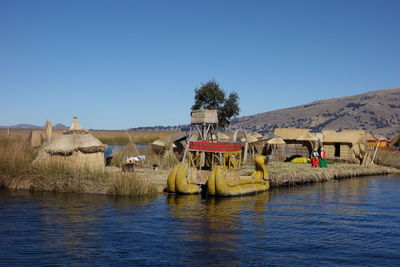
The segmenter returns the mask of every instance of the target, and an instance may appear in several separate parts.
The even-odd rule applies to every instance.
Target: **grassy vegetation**
[[[95,171],[84,169],[78,169],[74,170],[59,166],[54,165],[43,168],[35,168],[30,165],[37,154],[37,150],[31,148],[25,138],[18,136],[10,136],[0,135],[0,186],[16,190],[21,189],[37,191],[73,192],[86,193],[93,193],[111,195],[147,195],[156,194],[159,190],[156,183],[150,179],[145,179],[139,176],[135,173],[123,173],[119,171],[103,169]]]
[[[382,150],[377,152],[375,162],[376,163],[380,165],[394,167],[400,169],[400,151],[390,151]]]
[[[115,130],[93,130],[89,131],[104,144],[121,145],[127,145],[130,141],[130,137],[134,143],[143,145],[145,144],[149,144],[156,140],[160,138],[168,138],[172,136],[175,132],[160,131],[150,131],[146,132],[138,131],[128,131],[128,132],[120,130],[119,131]]]
[[[100,140],[102,143],[112,145],[126,145],[130,143],[130,137],[135,144],[143,145],[149,144],[158,139],[163,138],[169,138],[177,132],[169,131],[128,131],[128,133],[123,130],[90,130],[90,133]],[[31,129],[20,129],[16,128],[14,129],[10,129],[10,135],[11,137],[23,139],[28,137],[30,133]],[[62,134],[66,130],[53,130],[53,136],[57,136]],[[0,136],[7,136],[7,129],[2,129],[0,132]]]
[[[158,166],[159,169],[164,170],[169,170],[178,163],[176,156],[172,152],[162,153],[156,153],[150,146],[143,150],[137,150],[135,146],[129,144],[123,149],[113,151],[113,158],[111,164],[112,166],[121,167],[126,163],[126,158],[132,156],[144,155],[146,158],[146,160],[135,163],[136,168],[153,168],[153,166]]]
[[[149,147],[144,151],[138,151],[131,145],[115,153],[113,163],[114,167],[94,171],[83,169],[72,170],[61,166],[49,166],[45,168],[33,168],[31,163],[39,151],[30,147],[27,138],[29,133],[21,132],[9,136],[4,133],[0,133],[0,186],[12,189],[22,189],[36,191],[72,192],[91,193],[120,196],[125,195],[151,195],[161,191],[165,187],[169,170],[177,163],[176,157],[171,153],[160,154],[155,152]],[[271,177],[271,187],[294,185],[302,183],[325,181],[336,179],[396,172],[393,168],[381,166],[362,166],[354,164],[338,163],[329,164],[328,169],[313,168],[308,164],[298,164],[278,162],[272,162],[268,167]],[[376,163],[383,165],[400,168],[400,153],[381,151],[377,155]],[[125,156],[136,156],[140,154],[146,156],[146,160],[136,164],[135,172],[121,173],[121,167],[125,162]],[[149,140],[155,138],[165,137],[173,133],[167,132],[151,132],[146,138],[147,132],[129,132],[137,144],[139,140]],[[129,139],[124,131],[94,131],[97,135],[109,140],[116,140],[124,134]],[[247,164],[244,172],[251,173],[254,169],[254,164]],[[153,170],[154,163],[158,166],[159,170]]]
[[[268,169],[270,176],[270,183],[271,187],[288,186],[299,184],[315,182],[319,182],[354,177],[367,176],[400,172],[399,170],[388,167],[375,165],[371,166],[362,166],[358,164],[338,163],[331,164],[326,168],[314,168],[309,165],[311,164],[298,164],[282,162],[273,162],[268,165]],[[250,165],[245,167],[250,171],[252,168]]]

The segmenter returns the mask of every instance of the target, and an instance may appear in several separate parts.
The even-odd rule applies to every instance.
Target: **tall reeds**
[[[136,144],[144,145],[149,144],[156,140],[160,138],[169,138],[176,132],[164,131],[148,131],[144,132],[138,131],[128,131],[128,132],[120,130],[121,131],[113,130],[93,130],[89,131],[104,144],[121,145],[125,145],[129,144],[131,139]]]
[[[298,184],[318,182],[364,176],[384,174],[399,172],[398,170],[389,167],[373,165],[374,166],[364,166],[357,164],[336,163],[328,166],[328,168],[314,168],[307,164],[299,164],[278,162],[274,162],[267,166],[270,174],[271,184],[272,187],[287,186]]]
[[[45,167],[35,168],[31,164],[38,151],[31,148],[25,138],[18,138],[0,135],[0,186],[3,187],[16,190],[21,189],[37,191],[71,192],[103,194],[110,195],[147,195],[156,194],[158,190],[158,185],[151,180],[140,178],[134,173],[123,173],[119,171],[102,169],[94,170],[78,168],[76,169],[68,168],[62,165],[51,164]]]
[[[375,162],[380,165],[394,167],[400,169],[400,151],[389,151],[383,150],[377,152]]]

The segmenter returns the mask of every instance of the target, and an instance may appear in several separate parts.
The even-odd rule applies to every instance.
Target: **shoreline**
[[[147,168],[137,168],[133,173],[122,173],[118,167],[106,167],[103,172],[109,178],[105,180],[96,180],[98,179],[87,180],[90,175],[94,175],[97,173],[84,173],[84,177],[79,178],[71,186],[71,174],[65,176],[59,171],[54,179],[48,179],[48,175],[43,176],[32,173],[25,173],[25,175],[17,177],[11,177],[0,173],[0,187],[9,190],[23,190],[39,192],[59,192],[86,193],[102,195],[125,196],[140,196],[136,192],[148,192],[140,195],[145,196],[157,195],[163,192],[167,185],[167,178],[170,170],[155,170]],[[343,163],[336,163],[331,165],[327,168],[314,168],[307,164],[299,164],[279,162],[273,162],[267,166],[270,176],[270,188],[286,187],[351,178],[400,173],[399,169],[379,165],[365,166]],[[103,190],[115,184],[116,180],[121,178],[121,174],[125,180],[122,182],[117,181],[119,185],[116,191]],[[143,189],[137,190],[125,191],[126,187],[134,186],[134,184],[140,185]],[[250,172],[255,169],[251,164],[247,164],[243,169],[244,172]],[[83,174],[78,172],[76,176],[80,176]],[[84,181],[84,185],[80,186],[78,185]],[[104,185],[98,187],[99,183]]]
[[[270,179],[270,186],[274,188],[301,185],[309,183],[313,183],[352,178],[391,174],[400,173],[400,170],[392,167],[376,165],[370,166],[363,166],[355,164],[334,164],[326,168],[313,168],[307,164],[303,164],[304,166],[300,166],[295,169],[291,168],[285,168],[285,163],[274,163],[279,166],[271,164],[269,169],[271,178]]]

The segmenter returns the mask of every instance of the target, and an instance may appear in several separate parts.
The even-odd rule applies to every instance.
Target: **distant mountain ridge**
[[[248,116],[239,117],[232,120],[229,129],[234,130],[239,128],[259,132],[270,132],[277,128],[307,128],[316,131],[320,131],[324,129],[336,130],[349,129],[362,129],[381,134],[389,137],[400,132],[400,88],[396,88],[369,92],[364,94],[318,101],[303,105],[289,108],[266,112]]]
[[[0,128],[9,128],[26,129],[38,129],[43,128],[42,126],[38,126],[30,124],[16,124],[18,125],[10,126],[0,126]],[[54,124],[53,129],[68,129],[68,127],[63,124],[59,123],[55,125]]]
[[[400,88],[390,89],[374,91],[362,94],[350,96],[317,101],[299,106],[266,112],[248,116],[239,117],[232,120],[228,130],[232,131],[240,128],[246,130],[260,132],[271,132],[276,128],[306,128],[315,131],[320,131],[326,129],[332,130],[353,129],[362,129],[389,137],[400,133]],[[139,127],[128,129],[131,131],[188,131],[191,125],[178,125],[176,126],[159,126]],[[4,126],[0,128],[29,128],[34,129],[43,127],[27,124],[19,124],[15,126]],[[56,124],[53,129],[67,129],[68,127],[62,124]]]
[[[42,128],[42,127],[34,125],[28,124],[18,124],[14,126],[10,126],[7,128],[13,128],[28,129],[35,129]]]
[[[52,127],[54,128],[52,129],[67,129],[69,128],[65,125],[60,123],[58,123]]]

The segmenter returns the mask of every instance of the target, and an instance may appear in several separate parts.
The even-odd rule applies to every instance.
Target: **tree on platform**
[[[199,88],[195,88],[195,102],[191,109],[193,110],[204,109],[213,109],[218,110],[218,116],[219,126],[224,128],[228,126],[231,118],[239,115],[240,110],[238,101],[240,96],[235,92],[230,93],[226,99],[226,94],[224,90],[221,89],[219,85],[215,80],[211,80],[204,84]]]

